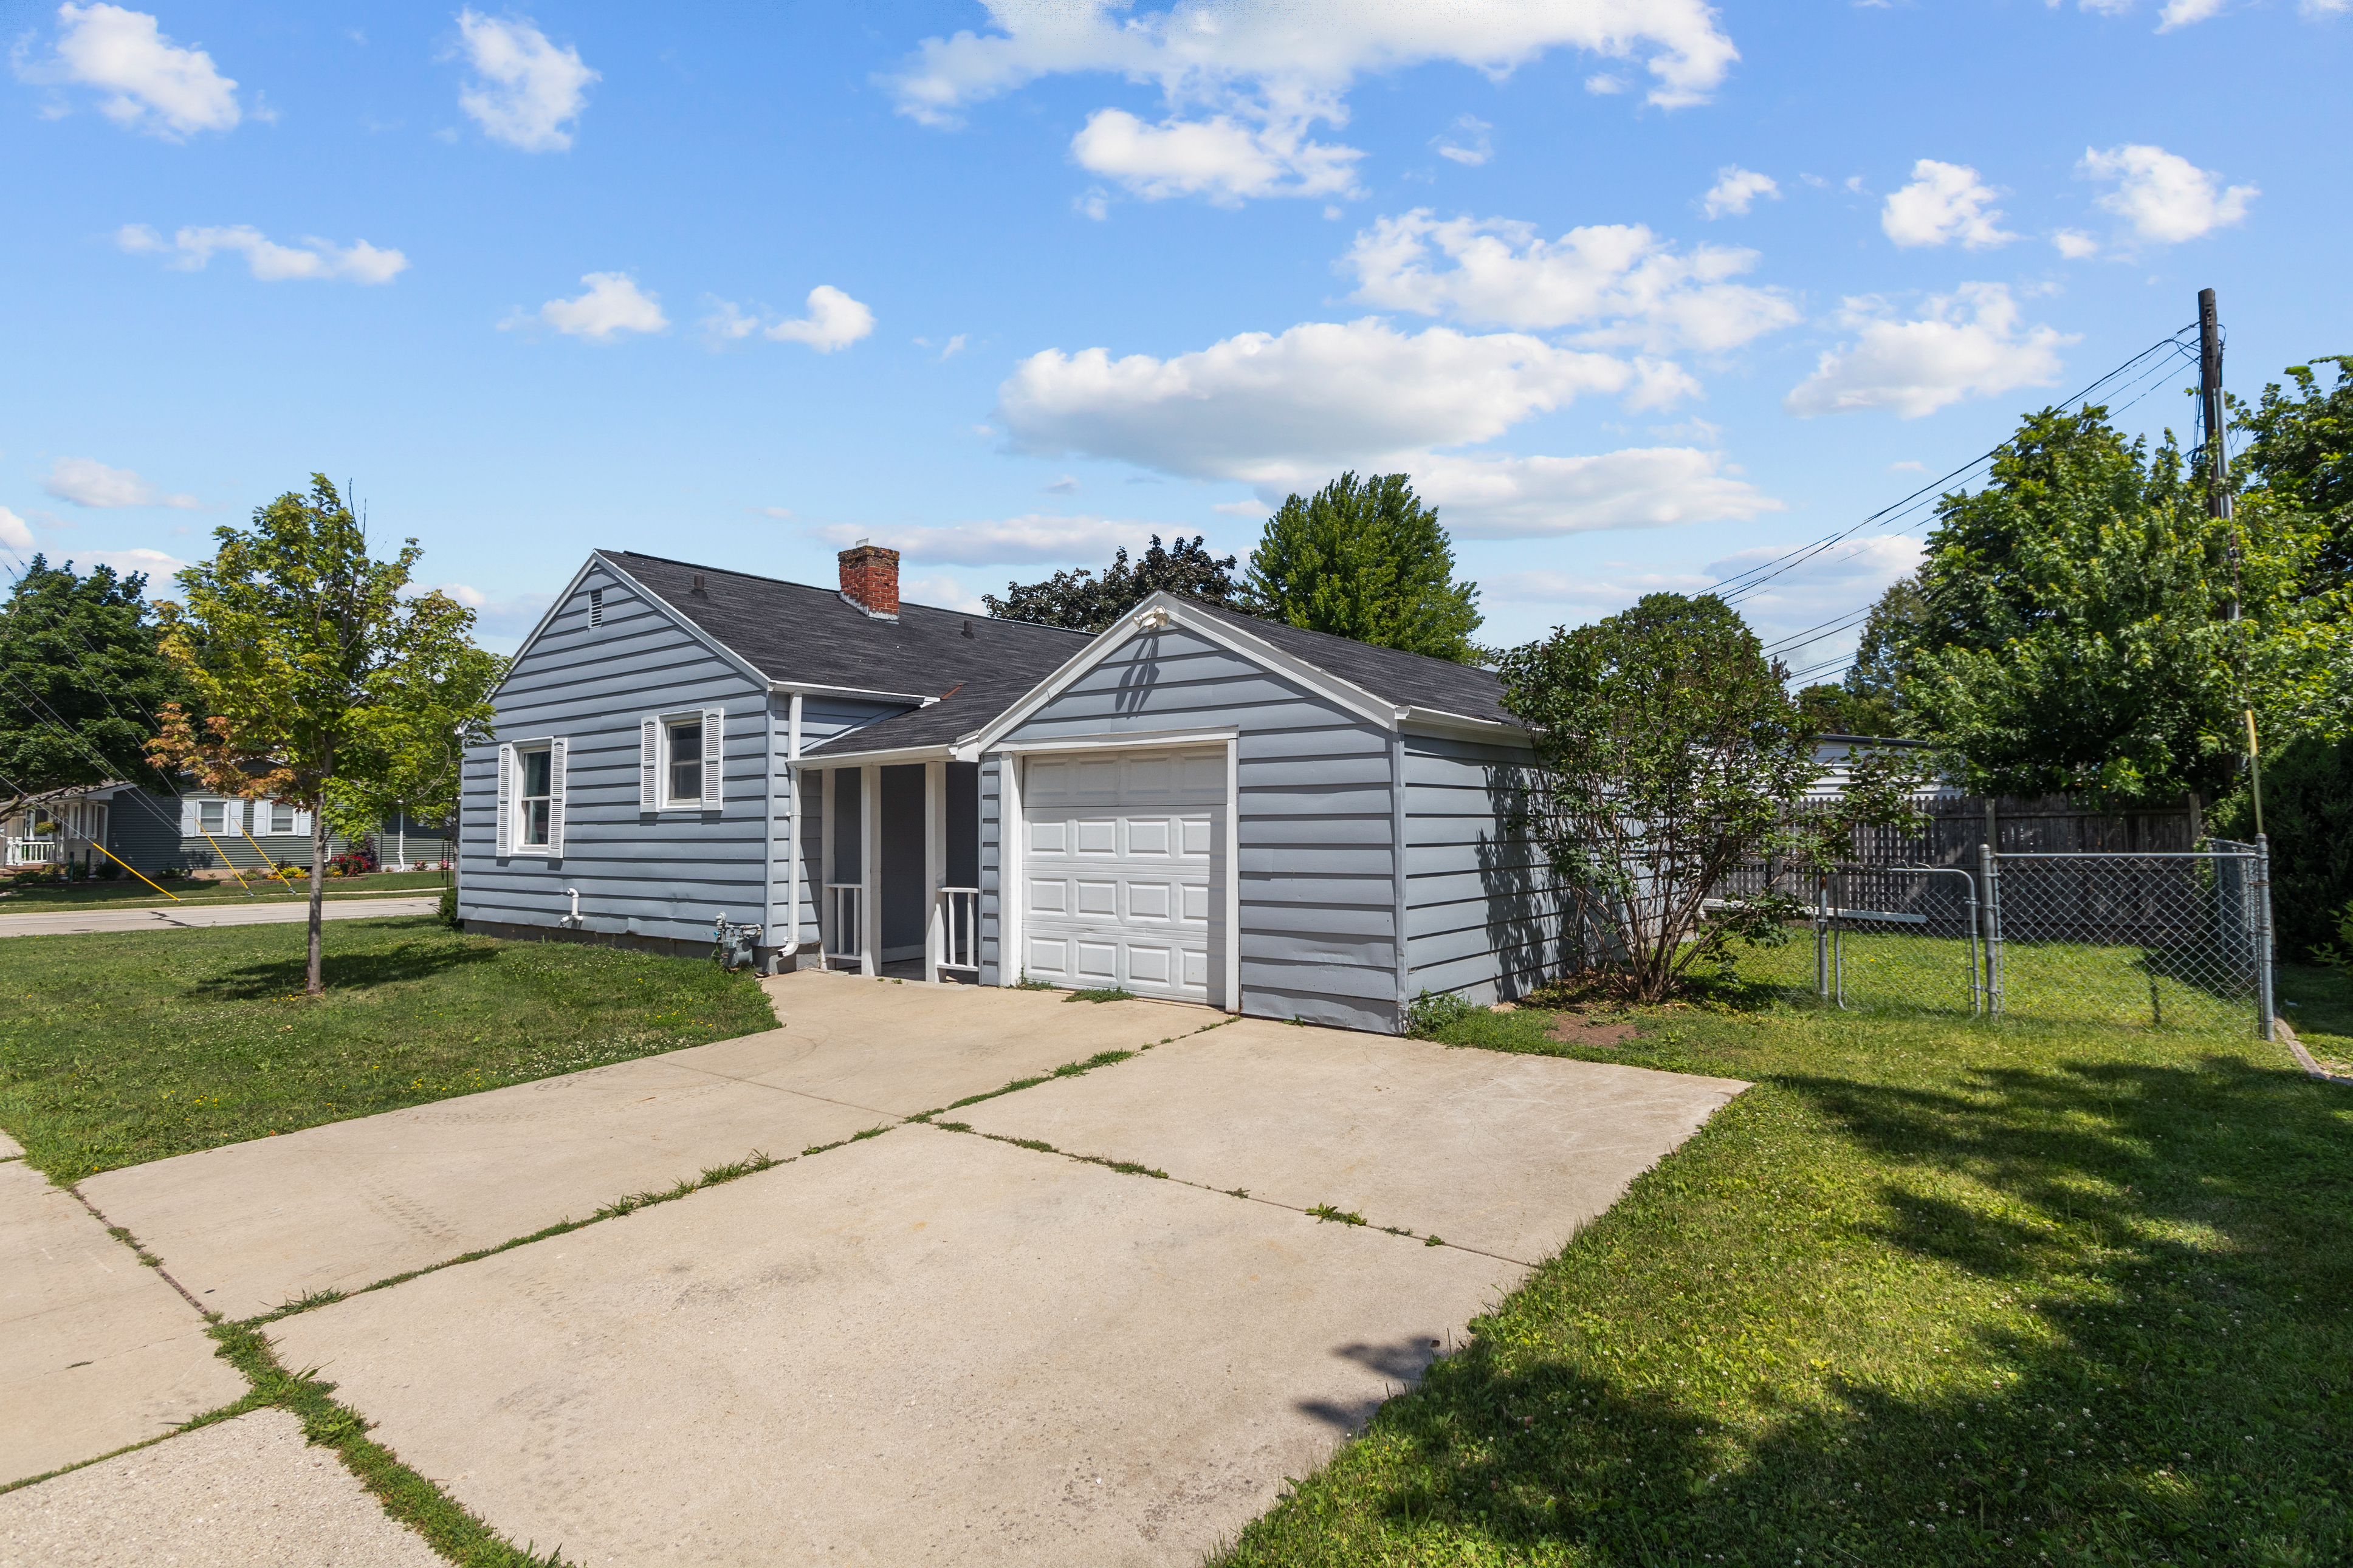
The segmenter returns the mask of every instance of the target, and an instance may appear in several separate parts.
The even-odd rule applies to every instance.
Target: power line
[[[1765,584],[1820,556],[1824,552],[1876,523],[1894,521],[1926,500],[1945,493],[1946,487],[1995,458],[2000,450],[1998,447],[1840,531],[1721,581],[1712,591],[1730,605],[1752,595]],[[2134,355],[2063,402],[2067,406],[2086,404],[2099,389],[2156,355],[2189,353],[2179,342],[2184,333],[2199,330],[2194,322]],[[2160,360],[2158,369],[2161,371],[2168,362]]]

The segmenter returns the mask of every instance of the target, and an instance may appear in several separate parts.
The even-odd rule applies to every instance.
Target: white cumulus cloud
[[[35,545],[35,540],[28,525],[12,510],[5,507],[0,507],[0,546],[20,551],[32,550]]]
[[[955,125],[967,107],[1052,74],[1109,74],[1159,86],[1170,116],[1155,127],[1117,109],[1093,115],[1071,148],[1080,163],[1148,195],[1199,195],[1229,202],[1261,195],[1309,195],[1349,190],[1357,150],[1312,140],[1312,125],[1346,123],[1345,92],[1360,74],[1451,60],[1497,78],[1557,47],[1646,65],[1654,79],[1650,102],[1668,108],[1704,101],[1739,56],[1705,0],[1461,0],[1445,6],[1388,0],[1178,0],[1163,11],[1133,11],[1124,0],[987,0],[991,27],[927,39],[888,85],[901,111],[926,124]]]
[[[1955,239],[1969,249],[2005,245],[2018,237],[1999,228],[2001,213],[1991,205],[2000,194],[1981,181],[1975,168],[1923,158],[1914,164],[1912,182],[1886,196],[1882,216],[1882,228],[1896,246],[1907,247],[1940,246]]]
[[[1197,195],[1229,206],[1250,197],[1353,195],[1355,162],[1363,155],[1356,149],[1317,142],[1308,138],[1306,121],[1294,117],[1252,125],[1221,114],[1204,120],[1166,119],[1155,126],[1119,109],[1105,109],[1092,115],[1071,143],[1072,157],[1083,168],[1118,182],[1132,194],[1148,200]]]
[[[1854,342],[1821,354],[1814,374],[1786,395],[1784,407],[1799,416],[1880,409],[1890,409],[1905,419],[1921,417],[1965,397],[1993,395],[2022,386],[2049,385],[2062,371],[2058,349],[2079,340],[2045,325],[2021,327],[2019,306],[2004,284],[1964,283],[1951,295],[1930,297],[1918,318],[1901,319],[1875,298],[1847,300],[1841,322],[1858,334]]]
[[[476,77],[461,86],[459,104],[492,139],[528,152],[564,151],[571,146],[574,135],[565,127],[582,113],[587,87],[600,79],[598,73],[585,65],[575,47],[557,47],[530,19],[492,19],[468,7],[458,17],[462,54]]]
[[[101,550],[76,553],[69,563],[86,569],[104,565],[110,567],[120,576],[142,573],[153,584],[168,584],[178,573],[187,568],[190,563],[163,552],[148,548],[132,548],[122,550]]]
[[[500,324],[504,331],[535,320],[565,334],[605,342],[622,333],[661,331],[670,324],[659,305],[659,296],[642,291],[628,273],[595,271],[581,278],[587,289],[576,298],[550,300],[533,316],[515,316]]]
[[[993,30],[926,39],[903,71],[890,81],[902,112],[931,123],[952,122],[964,108],[1053,73],[1111,73],[1159,84],[1172,95],[1209,100],[1240,86],[1263,97],[1344,89],[1356,75],[1430,61],[1454,61],[1498,77],[1555,47],[1577,47],[1612,59],[1641,61],[1656,79],[1650,101],[1670,107],[1703,101],[1739,56],[1704,0],[1466,0],[1449,5],[1335,0],[1182,0],[1165,10],[1136,13],[1110,0],[987,0]]]
[[[1010,518],[937,526],[874,527],[864,525],[833,525],[809,531],[813,536],[844,548],[863,539],[899,551],[912,563],[969,565],[1108,561],[1116,547],[1142,550],[1155,533],[1167,533],[1164,526],[1094,516],[1032,513]]]
[[[1647,529],[1748,519],[1784,506],[1725,467],[1722,454],[1691,447],[1661,447],[1576,457],[1414,455],[1403,462],[1421,500],[1440,509],[1448,528],[1458,536],[1474,538],[1544,537],[1601,530]]]
[[[821,284],[811,290],[806,301],[807,314],[803,318],[765,321],[726,300],[713,300],[713,311],[700,322],[707,335],[715,342],[737,341],[757,335],[774,341],[799,342],[827,354],[870,335],[876,322],[871,309],[837,288]],[[964,344],[961,335],[942,356],[943,360]]]
[[[182,270],[202,269],[216,251],[244,255],[252,277],[262,281],[344,279],[364,284],[385,284],[410,265],[398,249],[379,248],[362,239],[345,247],[314,237],[304,237],[294,247],[278,244],[249,226],[180,227],[168,242],[145,225],[127,225],[114,236],[119,247],[132,253],[167,253],[170,266]]]
[[[2086,258],[2097,253],[2101,245],[2095,237],[2080,230],[2060,229],[2051,235],[2052,243],[2064,259],[2074,260]]]
[[[1283,486],[1364,456],[1484,441],[1535,414],[1560,407],[1585,393],[1623,394],[1633,407],[1660,406],[1697,390],[1688,375],[1673,364],[1561,348],[1524,333],[1469,335],[1439,327],[1407,335],[1375,318],[1346,323],[1306,323],[1279,334],[1246,333],[1166,360],[1140,353],[1115,359],[1103,348],[1043,351],[1021,362],[998,390],[997,416],[1015,449],[1040,455],[1080,454],[1114,458],[1174,475]]]
[[[2158,32],[2164,33],[2210,18],[2223,10],[2226,0],[2171,0],[2160,10]]]
[[[1745,215],[1757,197],[1780,198],[1778,184],[1771,176],[1733,165],[1726,165],[1719,169],[1717,181],[1702,197],[1702,211],[1707,218],[1714,219],[1729,215]]]
[[[64,457],[55,458],[41,485],[47,495],[79,507],[95,509],[142,507],[196,508],[202,504],[191,495],[167,493],[131,470],[111,468],[90,458]]]
[[[1479,166],[1489,161],[1493,153],[1489,133],[1493,128],[1491,124],[1467,113],[1457,118],[1451,132],[1434,139],[1432,143],[1440,156],[1465,166]]]
[[[1423,208],[1379,220],[1358,235],[1340,266],[1357,278],[1356,299],[1379,307],[1527,330],[1583,327],[1590,343],[1638,345],[1656,353],[1681,347],[1719,353],[1799,320],[1796,303],[1782,291],[1729,281],[1757,265],[1755,250],[1704,246],[1683,253],[1641,225],[1589,226],[1546,241],[1533,225],[1512,220],[1436,219]]]
[[[162,33],[155,16],[103,3],[83,5],[69,3],[58,7],[58,32],[51,59],[35,65],[18,64],[17,74],[27,81],[83,86],[99,91],[99,110],[119,124],[176,142],[197,131],[227,131],[243,117],[235,96],[236,81],[222,76],[205,49],[178,46]]]
[[[2138,239],[2159,243],[2179,243],[2241,222],[2259,189],[2250,185],[2221,186],[2221,176],[2160,147],[2145,144],[2122,144],[2104,151],[2088,149],[2077,169],[2087,178],[2115,184],[2116,188],[2097,198],[2099,206],[2126,221]]]

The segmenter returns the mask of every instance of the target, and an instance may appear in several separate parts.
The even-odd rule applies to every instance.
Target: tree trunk
[[[322,799],[312,804],[311,858],[308,914],[306,994],[313,996],[323,995],[322,956],[323,882],[326,870],[328,827]]]

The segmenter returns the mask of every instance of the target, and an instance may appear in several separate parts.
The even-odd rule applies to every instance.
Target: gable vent
[[[589,590],[589,624],[593,626],[600,626],[604,623],[605,606],[605,591],[600,588]]]

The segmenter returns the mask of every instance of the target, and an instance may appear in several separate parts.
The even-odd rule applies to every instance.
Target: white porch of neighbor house
[[[109,807],[104,802],[83,799],[65,799],[34,806],[9,816],[5,824],[5,865],[11,868],[63,865],[105,858],[92,847],[105,842]]]
[[[918,978],[930,983],[977,984],[979,975],[978,765],[934,758],[903,763],[860,762],[852,765],[818,766],[805,758],[801,771],[814,776],[819,844],[818,956],[822,967],[879,977]]]

